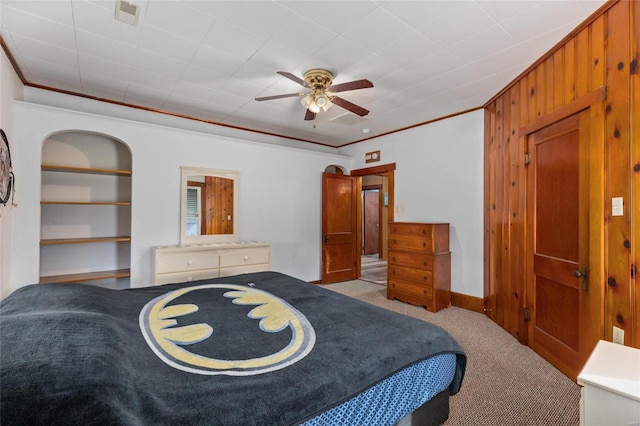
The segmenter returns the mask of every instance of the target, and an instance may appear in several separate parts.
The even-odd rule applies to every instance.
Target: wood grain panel
[[[629,340],[631,331],[628,326],[630,319],[630,258],[627,246],[630,246],[629,233],[629,216],[628,203],[625,203],[624,216],[611,216],[611,198],[621,196],[628,200],[629,188],[629,150],[630,142],[628,130],[629,124],[629,44],[617,41],[629,40],[630,30],[629,6],[614,8],[607,13],[606,30],[606,56],[607,98],[605,128],[606,160],[606,190],[605,216],[609,219],[605,229],[608,251],[605,302],[605,312],[610,312],[605,317],[605,337],[609,340],[612,336],[612,325],[627,331],[625,340]]]
[[[544,77],[544,82],[539,86],[545,90],[538,90],[539,96],[544,96],[540,103],[544,104],[544,108],[539,111],[538,117],[544,116],[553,111],[555,105],[555,101],[554,97],[556,92],[555,88],[556,76],[556,62],[561,65],[560,60],[556,61],[556,54],[545,60],[543,69],[541,70]]]
[[[573,101],[575,99],[576,81],[577,58],[576,57],[576,41],[575,38],[569,40],[563,49],[564,53],[564,69],[560,71],[564,72],[564,89],[563,104]]]
[[[496,244],[496,253],[504,251],[505,244],[504,237],[504,214],[505,210],[504,195],[508,187],[504,180],[505,161],[508,164],[503,148],[504,141],[503,126],[503,113],[504,97],[496,100],[496,119],[495,142],[494,148],[495,150],[496,172],[495,172],[493,208],[495,212],[494,237]],[[508,290],[508,276],[504,275],[507,267],[508,257],[498,254],[495,260],[496,264],[495,277],[496,283],[505,283],[505,285],[496,285],[496,305],[494,314],[497,322],[505,327],[506,323],[505,317],[506,307],[504,302],[505,294]]]
[[[575,73],[575,97],[581,97],[587,94],[590,90],[590,74],[591,70],[590,41],[589,39],[590,33],[589,29],[581,32],[576,38],[576,48],[575,65],[574,69]]]
[[[528,76],[528,92],[529,100],[528,98],[529,108],[529,115],[526,123],[534,122],[539,116],[538,112],[537,97],[537,90],[538,88],[536,74],[537,76],[537,70],[534,68]]]
[[[564,104],[564,97],[565,87],[564,72],[566,68],[564,61],[564,48],[560,48],[553,56],[554,61],[553,72],[553,103],[552,108],[545,111],[547,114],[556,109]]]
[[[605,22],[606,14],[594,21],[593,23],[589,28],[591,45],[590,46],[591,57],[590,80],[590,91],[594,90],[599,87],[606,85],[605,72]]]
[[[640,249],[638,245],[640,241],[640,3],[634,1],[631,6],[632,22],[630,38],[631,42],[630,83],[631,102],[630,119],[630,134],[631,144],[630,148],[631,168],[631,218],[631,232],[632,238],[631,251],[632,267],[631,304],[631,311],[634,316],[629,323],[632,333],[629,344],[640,349]]]
[[[509,238],[509,248],[515,252],[510,256],[509,273],[509,281],[510,285],[508,295],[509,306],[508,310],[514,312],[520,312],[524,307],[521,302],[524,291],[522,256],[517,252],[522,252],[521,247],[523,240],[522,216],[519,208],[520,202],[519,195],[522,179],[520,163],[524,153],[520,145],[518,136],[519,100],[518,87],[514,87],[507,92],[509,99],[509,113],[505,120],[507,124],[510,166],[509,171],[509,210],[508,214]],[[509,316],[508,331],[519,339],[524,337],[523,330],[520,329],[520,322],[516,316]]]
[[[489,318],[495,321],[495,280],[494,276],[495,268],[495,243],[493,227],[495,222],[494,211],[492,205],[492,201],[495,193],[494,188],[493,172],[495,172],[495,151],[493,148],[494,142],[495,116],[495,104],[493,103],[485,108],[484,125],[484,199],[484,217],[483,262],[484,266],[483,271],[483,281],[484,309]]]

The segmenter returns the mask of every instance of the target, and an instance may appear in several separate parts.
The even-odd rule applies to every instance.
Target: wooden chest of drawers
[[[265,271],[270,270],[270,245],[266,243],[233,243],[202,245],[170,246],[154,247],[154,285],[221,277],[245,273]]]
[[[450,306],[450,270],[451,266],[449,246],[449,223],[412,223],[392,222],[389,226],[388,251],[388,272],[387,299],[396,299],[418,305],[422,305],[433,313]]]

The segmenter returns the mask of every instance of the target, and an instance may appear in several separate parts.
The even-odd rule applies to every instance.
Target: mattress
[[[441,354],[415,364],[396,373],[345,402],[324,412],[302,424],[306,426],[365,425],[389,426],[395,424],[401,419],[413,412],[436,395],[448,388],[454,379],[456,367],[456,356],[452,354]],[[381,411],[379,407],[387,407]]]

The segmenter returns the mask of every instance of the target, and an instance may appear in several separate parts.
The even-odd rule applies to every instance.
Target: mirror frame
[[[239,172],[235,171],[212,169],[195,167],[181,166],[181,173],[180,226],[180,245],[193,244],[209,244],[239,242],[239,205],[238,200],[239,176]],[[234,193],[233,200],[233,228],[234,232],[230,234],[197,235],[191,236],[186,235],[186,220],[187,214],[186,210],[187,188],[188,177],[193,175],[202,176],[210,176],[221,177],[233,180],[233,189]]]

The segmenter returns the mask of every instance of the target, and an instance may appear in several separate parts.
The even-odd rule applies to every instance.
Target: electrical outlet
[[[613,343],[624,345],[624,330],[619,328],[615,326],[613,326],[613,337],[612,339]]]

